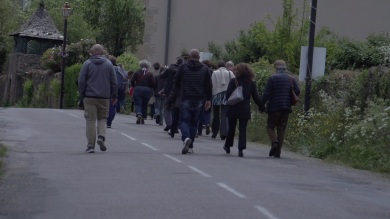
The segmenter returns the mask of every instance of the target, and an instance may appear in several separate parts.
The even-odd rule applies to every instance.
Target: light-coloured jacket
[[[212,95],[217,95],[218,93],[225,92],[231,79],[236,77],[232,71],[228,71],[225,67],[222,67],[217,70],[213,72],[212,77],[212,85],[213,83]]]

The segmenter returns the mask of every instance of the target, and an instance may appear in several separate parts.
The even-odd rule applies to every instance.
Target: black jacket
[[[285,72],[286,71],[280,70],[276,74],[272,75],[269,79],[262,98],[263,103],[267,103],[266,106],[266,113],[270,113],[285,110],[291,113],[292,112],[291,101],[291,78],[293,79],[294,87],[294,92],[299,96],[300,92],[299,86],[295,79]]]
[[[134,74],[131,80],[131,83],[132,87],[141,86],[145,86],[149,87],[153,89],[156,87],[155,76],[150,72],[148,72],[141,80],[140,78],[144,75],[144,71],[142,69],[138,69]]]
[[[181,82],[181,100],[204,100],[206,96],[206,101],[211,101],[212,97],[212,86],[211,77],[209,72],[209,68],[205,65],[198,61],[191,60],[186,63],[180,66],[175,77],[175,81],[174,82],[177,87],[179,87]]]
[[[174,80],[178,69],[179,69],[179,65],[175,64],[171,64],[169,68],[162,73],[160,77],[161,79],[165,79],[164,84],[164,90],[163,95],[164,93],[165,97],[168,97],[173,87]]]
[[[239,78],[237,79],[239,86],[243,86],[243,94],[244,100],[232,106],[229,106],[227,113],[227,117],[230,118],[247,119],[251,119],[251,107],[250,102],[251,96],[257,105],[260,111],[264,111],[264,105],[259,95],[256,87],[256,83],[254,81],[244,78]],[[235,89],[236,87],[236,83],[235,79],[231,79],[228,86],[226,93],[226,97],[229,98]]]
[[[164,88],[164,81],[166,80],[161,78],[161,73],[159,76],[158,74],[155,78],[156,82],[156,87],[154,91],[154,96],[157,97],[161,97],[160,91],[161,92]]]

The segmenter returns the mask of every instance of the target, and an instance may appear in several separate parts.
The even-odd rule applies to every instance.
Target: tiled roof
[[[38,8],[31,18],[22,26],[20,30],[14,33],[10,34],[10,36],[18,35],[21,36],[40,38],[46,39],[59,40],[63,40],[63,36],[62,35],[57,28],[54,23],[50,16],[44,7],[44,4],[42,0]]]

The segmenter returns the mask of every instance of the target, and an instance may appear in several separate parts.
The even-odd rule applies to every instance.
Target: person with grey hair
[[[147,60],[143,60],[139,62],[140,69],[135,72],[131,80],[132,87],[134,87],[133,96],[135,104],[136,113],[137,119],[136,124],[144,124],[145,119],[147,119],[147,112],[148,102],[152,96],[153,90],[156,86],[155,78],[154,75],[149,72],[148,69],[151,65]]]
[[[287,66],[285,61],[281,60],[277,60],[274,64],[276,74],[272,75],[268,80],[262,99],[262,103],[267,103],[265,112],[268,114],[267,125],[267,131],[271,141],[271,149],[269,153],[270,157],[280,158],[282,148],[285,135],[285,131],[287,126],[289,115],[292,111],[291,101],[292,91],[292,85],[294,91],[297,96],[300,94],[299,86],[296,80],[286,72]],[[277,130],[277,135],[275,132],[275,127]]]
[[[177,87],[181,87],[181,100],[179,122],[180,120],[180,128],[182,135],[183,145],[182,154],[193,153],[193,144],[197,130],[197,125],[201,114],[204,108],[207,110],[211,107],[212,87],[211,78],[208,67],[200,62],[199,61],[200,57],[199,50],[194,49],[189,52],[189,61],[186,63],[180,66],[175,77],[174,86]]]
[[[96,141],[96,128],[98,136],[97,142],[101,151],[106,151],[105,138],[106,140],[106,125],[109,112],[110,98],[112,105],[116,105],[118,94],[117,80],[114,67],[111,62],[103,55],[104,51],[101,45],[97,44],[92,47],[91,51],[92,55],[83,65],[80,72],[78,80],[79,92],[82,99],[83,99],[85,111],[84,115],[86,119],[86,135],[88,142],[86,153],[94,153],[94,149]],[[96,125],[96,120],[97,122],[97,128]]]
[[[233,72],[235,75],[234,67],[234,63],[232,61],[228,61],[227,63],[226,61],[226,69],[229,71]]]

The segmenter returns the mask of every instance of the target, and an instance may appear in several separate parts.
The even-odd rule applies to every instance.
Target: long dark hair
[[[243,77],[249,80],[253,80],[255,79],[255,75],[253,70],[251,66],[249,64],[245,63],[241,63],[235,66],[236,79],[237,78],[239,78]]]

